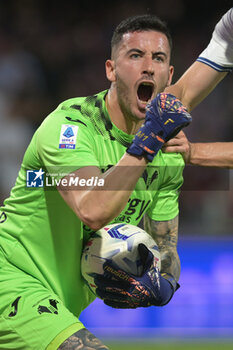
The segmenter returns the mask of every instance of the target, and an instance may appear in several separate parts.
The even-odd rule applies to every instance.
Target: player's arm
[[[180,276],[180,260],[177,252],[178,230],[178,216],[171,220],[165,221],[157,221],[153,220],[146,214],[144,218],[144,223],[145,231],[149,233],[155,240],[158,246],[160,252],[161,260],[161,274],[169,274],[174,277],[175,280],[178,281]]]
[[[226,72],[219,72],[207,65],[200,62],[196,61],[191,66],[174,85],[167,87],[165,91],[174,95],[182,101],[189,111],[191,111],[207,97],[222,80],[227,74]]]
[[[202,143],[190,143],[185,135],[182,131],[166,143],[163,148],[163,151],[167,153],[172,152],[177,152],[181,153],[186,163],[199,166],[206,166],[226,168],[233,168],[233,142],[224,142]]]
[[[197,60],[184,74],[175,84],[167,88],[166,91],[173,94],[178,97],[187,108],[191,110],[203,100],[225,76],[229,72],[233,69],[233,8],[231,8],[220,20],[215,27],[210,42],[204,51],[199,56]]]
[[[176,134],[182,128],[191,122],[191,117],[187,112],[178,99],[173,96],[162,93],[157,96],[152,102],[146,113],[145,122],[136,134],[132,143],[118,163],[103,174],[99,171],[98,167],[85,167],[81,168],[75,172],[75,177],[82,179],[88,179],[92,177],[103,180],[104,184],[100,188],[96,187],[86,187],[78,188],[75,186],[62,186],[62,180],[58,189],[61,195],[67,203],[84,223],[93,230],[97,230],[107,224],[120,214],[126,205],[131,194],[139,178],[142,174],[146,166],[148,161],[152,161],[164,143]],[[69,184],[69,174],[65,179]]]
[[[146,166],[147,162],[146,158],[141,156],[137,157],[125,153],[124,155],[118,163],[103,174],[98,167],[84,167],[72,173],[72,176],[80,179],[84,179],[88,180],[92,177],[97,178],[104,181],[102,187],[82,187],[82,188],[75,186],[63,187],[61,183],[58,189],[62,197],[82,221],[82,222],[93,230],[97,230],[104,226],[115,218],[123,210],[127,203],[132,191],[143,172]],[[69,174],[65,178],[69,184]]]
[[[88,348],[90,350],[106,350],[110,349],[106,346],[97,338],[90,332],[87,329],[83,328],[72,335],[68,338],[59,346],[58,350],[74,350],[78,349],[80,350],[84,350]]]

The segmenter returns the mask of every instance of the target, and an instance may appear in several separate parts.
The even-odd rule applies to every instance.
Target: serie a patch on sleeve
[[[64,149],[75,149],[76,145],[76,141],[78,129],[78,126],[74,125],[66,124],[62,124],[61,129],[59,143],[59,148]]]

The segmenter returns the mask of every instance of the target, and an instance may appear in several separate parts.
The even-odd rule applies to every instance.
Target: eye
[[[155,55],[153,58],[154,60],[160,62],[164,62],[165,61],[165,57],[160,55]]]
[[[138,53],[134,53],[130,55],[130,58],[135,59],[139,58],[140,56],[140,54]]]

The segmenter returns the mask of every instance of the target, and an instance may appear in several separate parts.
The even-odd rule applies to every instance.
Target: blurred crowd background
[[[8,196],[17,176],[24,152],[35,130],[46,116],[61,102],[67,98],[90,95],[109,87],[105,74],[104,64],[110,53],[110,40],[115,26],[127,16],[146,13],[156,14],[168,23],[173,37],[174,47],[172,57],[172,63],[175,67],[174,83],[197,57],[206,46],[216,23],[227,10],[232,6],[232,2],[223,0],[219,2],[172,0],[88,1],[68,0],[61,2],[50,0],[0,0],[0,203]],[[185,185],[180,198],[180,235],[186,235],[222,235],[231,234],[233,226],[233,183],[231,171],[187,167],[185,174]],[[187,130],[187,135],[192,142],[233,141],[233,77],[230,73],[206,100],[193,111],[193,123]]]

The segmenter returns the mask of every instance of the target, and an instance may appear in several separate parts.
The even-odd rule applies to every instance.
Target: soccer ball
[[[104,261],[111,260],[120,268],[125,271],[137,276],[141,275],[143,271],[143,266],[138,251],[138,245],[141,243],[145,244],[147,247],[153,254],[157,263],[159,270],[161,266],[160,255],[157,245],[153,238],[144,230],[136,226],[128,224],[111,224],[95,232],[88,241],[83,252],[81,262],[81,271],[83,276],[89,287],[96,296],[95,291],[96,287],[94,282],[93,273],[102,274],[104,273],[103,268]]]

